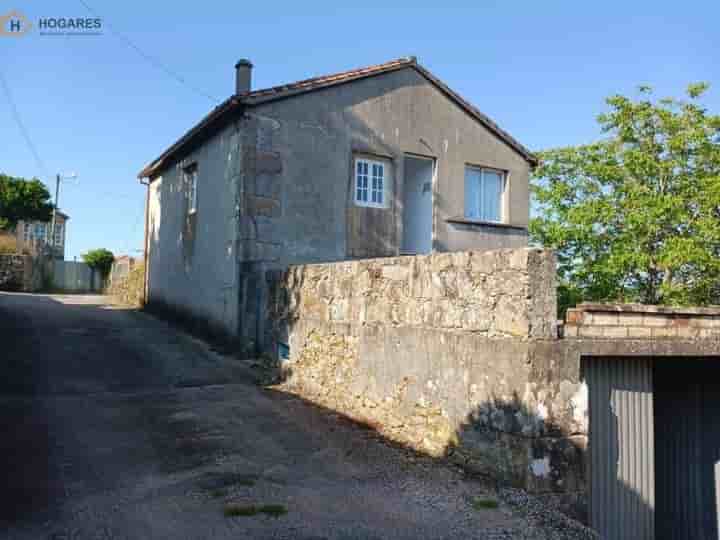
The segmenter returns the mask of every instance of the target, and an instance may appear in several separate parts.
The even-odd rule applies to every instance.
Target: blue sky
[[[79,180],[63,185],[59,206],[70,215],[67,257],[72,258],[93,247],[106,247],[121,254],[142,248],[144,189],[136,179],[137,172],[216,104],[188,87],[192,86],[222,101],[233,92],[233,65],[242,56],[253,60],[255,89],[413,54],[425,66],[533,150],[589,142],[599,136],[594,117],[603,110],[603,97],[615,93],[635,94],[638,83],[653,85],[659,95],[681,95],[687,83],[702,80],[714,84],[704,101],[713,112],[720,113],[720,2],[605,1],[601,2],[530,1],[506,2],[475,1],[434,3],[395,1],[335,2],[247,2],[208,0],[201,3],[85,0],[105,21],[103,36],[49,37],[32,32],[21,38],[0,37],[0,66],[24,123],[45,167],[42,171],[21,136],[4,95],[0,92],[0,172],[28,177],[75,171]],[[90,15],[79,0],[24,1],[0,2],[0,15],[16,8],[34,22],[41,17],[78,17]],[[189,84],[183,85],[147,61],[109,30],[109,25],[183,77]]]

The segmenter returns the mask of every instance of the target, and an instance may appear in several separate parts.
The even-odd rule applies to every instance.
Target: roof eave
[[[266,95],[236,95],[232,96],[219,105],[197,124],[187,132],[156,159],[144,167],[137,175],[140,180],[147,178],[151,180],[162,170],[175,160],[176,155],[194,141],[200,138],[227,114],[245,107],[252,107],[275,101],[289,98],[315,91],[350,83],[358,80],[377,76],[407,68],[412,68],[457,104],[468,114],[474,118],[519,154],[534,168],[539,162],[538,158],[492,120],[468,102],[425,68],[419,65],[414,57],[388,63],[384,68],[370,73],[360,72],[356,75],[339,81],[330,79],[323,83],[299,88],[285,89],[277,87],[268,90]]]
[[[157,158],[148,164],[138,173],[137,177],[140,181],[145,178],[151,179],[157,175],[157,173],[166,167],[184,147],[201,137],[228,113],[238,110],[244,105],[238,96],[232,96],[219,105],[179,139],[168,148]]]

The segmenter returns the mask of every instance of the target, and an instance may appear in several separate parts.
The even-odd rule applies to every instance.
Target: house
[[[32,251],[36,250],[39,245],[45,245],[52,246],[53,250],[54,258],[63,260],[65,255],[66,233],[67,221],[71,218],[66,214],[57,210],[56,215],[56,221],[54,233],[54,240],[50,241],[53,233],[52,221],[47,222],[35,221],[28,222],[24,221],[19,221],[16,227],[16,239],[18,252]]]
[[[149,307],[261,348],[264,334],[262,310],[268,297],[267,273],[293,264],[473,249],[477,250],[526,246],[529,211],[529,174],[537,159],[514,138],[418,63],[414,57],[260,90],[251,90],[252,63],[243,59],[235,65],[235,92],[140,172],[139,179],[148,185],[146,236],[146,296]]]

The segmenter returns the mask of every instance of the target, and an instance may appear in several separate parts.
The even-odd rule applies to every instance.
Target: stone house
[[[146,236],[146,296],[149,309],[159,310],[240,342],[254,350],[265,348],[268,333],[261,310],[267,303],[268,273],[294,264],[452,251],[526,247],[529,212],[529,174],[537,159],[510,135],[418,63],[414,56],[368,67],[259,90],[251,89],[252,64],[246,60],[237,62],[235,92],[137,175],[148,186]]]
[[[54,234],[54,239],[51,238],[52,232],[52,222],[31,221],[33,222],[19,221],[16,227],[16,242],[18,252],[35,252],[40,245],[52,247],[54,258],[63,260],[65,255],[66,235],[67,223],[70,219],[68,215],[59,211],[56,214],[56,222]]]

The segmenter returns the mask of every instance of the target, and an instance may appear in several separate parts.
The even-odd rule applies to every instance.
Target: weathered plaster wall
[[[436,158],[437,167],[434,183],[433,248],[438,251],[526,246],[529,205],[528,183],[529,165],[522,157],[468,115],[414,70],[405,69],[347,84],[249,108],[244,117],[242,205],[239,224],[240,261],[240,339],[249,351],[268,351],[270,328],[261,310],[267,303],[266,272],[296,264],[399,255],[403,234],[402,206],[405,157],[408,153]],[[484,165],[509,171],[504,213],[514,228],[450,223],[445,220],[464,214],[464,169],[466,164]],[[387,208],[361,208],[353,205],[353,158],[371,156],[389,164],[387,181],[390,198]]]
[[[150,186],[148,230],[148,309],[162,311],[191,323],[200,330],[231,337],[236,337],[238,321],[237,215],[239,211],[242,151],[240,123],[232,123],[216,134],[207,142],[190,153],[181,161],[164,170],[160,176],[153,178]],[[188,215],[188,188],[182,170],[192,163],[197,163],[197,213]]]
[[[526,248],[485,252],[466,252],[291,267],[274,288],[273,318],[277,321],[276,338],[290,346],[290,359],[283,365],[286,389],[375,426],[384,435],[432,455],[449,455],[469,469],[538,491],[582,491],[583,487],[582,454],[583,439],[574,440],[576,433],[584,433],[583,391],[578,369],[559,373],[547,358],[537,353],[539,343],[555,343],[555,263],[552,252]]]
[[[435,207],[433,219],[434,249],[441,251],[493,247],[519,247],[527,244],[527,237],[517,230],[505,231],[490,227],[450,224],[445,220],[464,215],[464,170],[466,164],[487,166],[509,171],[504,213],[509,224],[527,228],[529,213],[528,163],[516,152],[468,115],[413,69],[404,69],[344,85],[254,107],[249,110],[248,128],[255,131],[254,143],[248,148],[247,217],[242,224],[241,237],[248,245],[245,252],[250,258],[276,262],[280,265],[342,260],[352,253],[355,240],[363,244],[362,257],[398,255],[402,236],[402,184],[405,153],[411,153],[437,159],[437,173],[433,188]],[[352,205],[352,159],[359,154],[378,156],[392,164],[391,200],[387,209],[359,209]],[[354,224],[364,237],[356,239],[347,230],[347,223]],[[369,241],[375,250],[366,247]]]

